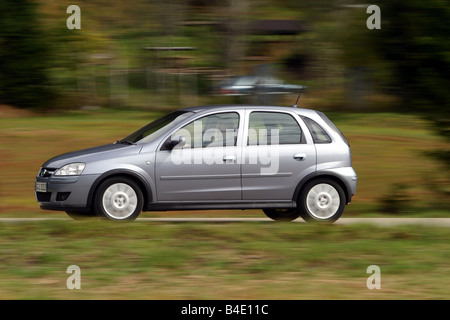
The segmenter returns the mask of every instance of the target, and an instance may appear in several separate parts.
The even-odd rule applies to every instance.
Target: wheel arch
[[[87,203],[90,208],[94,208],[94,203],[95,195],[98,189],[102,183],[106,180],[110,178],[117,177],[125,177],[130,179],[137,183],[141,190],[143,194],[144,199],[144,203],[143,210],[146,210],[147,203],[152,202],[152,190],[150,186],[146,180],[140,174],[130,170],[116,169],[118,170],[114,170],[106,172],[97,178],[92,185],[89,192],[88,197]]]
[[[350,186],[342,179],[338,176],[332,173],[328,172],[318,173],[320,172],[315,172],[313,173],[308,175],[301,180],[297,186],[294,192],[292,200],[297,202],[298,197],[304,186],[312,180],[326,178],[331,180],[339,184],[344,191],[346,199],[346,204],[350,203],[352,198],[352,194]]]

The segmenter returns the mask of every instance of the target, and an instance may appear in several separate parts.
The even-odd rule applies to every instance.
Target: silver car
[[[66,211],[72,217],[83,215],[96,215],[114,220],[134,220],[143,211],[194,210],[205,209],[262,209],[267,216],[275,220],[294,220],[300,216],[307,221],[325,221],[332,222],[338,219],[356,191],[357,176],[352,167],[350,147],[346,139],[336,126],[321,112],[292,107],[246,106],[204,106],[187,108],[173,112],[143,127],[125,138],[114,143],[60,155],[45,162],[39,171],[35,181],[36,198],[42,209]]]

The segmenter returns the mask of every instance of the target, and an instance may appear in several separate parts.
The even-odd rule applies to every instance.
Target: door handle
[[[234,163],[236,160],[236,156],[231,155],[227,155],[223,157],[223,162],[228,163]]]
[[[294,154],[293,157],[294,159],[298,161],[302,161],[306,159],[306,154],[304,153],[296,153],[298,154]]]

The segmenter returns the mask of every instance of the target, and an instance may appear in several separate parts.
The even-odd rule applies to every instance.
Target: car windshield
[[[163,134],[166,130],[166,129],[183,120],[187,118],[193,114],[193,112],[181,111],[177,111],[167,115],[148,124],[125,138],[116,143],[130,144],[143,143],[148,143],[154,140]]]
[[[231,85],[238,86],[246,86],[253,85],[257,82],[258,78],[253,76],[241,76],[243,77],[238,77],[233,80],[235,80],[233,84]]]

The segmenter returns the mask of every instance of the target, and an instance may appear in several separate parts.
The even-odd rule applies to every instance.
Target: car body
[[[37,201],[42,209],[66,211],[70,216],[94,214],[114,220],[133,220],[143,211],[193,210],[202,209],[263,209],[267,216],[275,220],[293,220],[300,216],[309,221],[334,221],[338,219],[356,191],[357,176],[351,165],[351,154],[348,142],[339,130],[322,112],[292,107],[236,105],[190,107],[173,112],[143,127],[122,140],[109,144],[56,156],[43,164],[35,180]]]
[[[261,95],[278,95],[292,93],[299,93],[307,89],[307,87],[302,85],[288,84],[282,80],[271,76],[236,76],[225,80],[220,83],[218,93],[222,95],[231,96]]]

